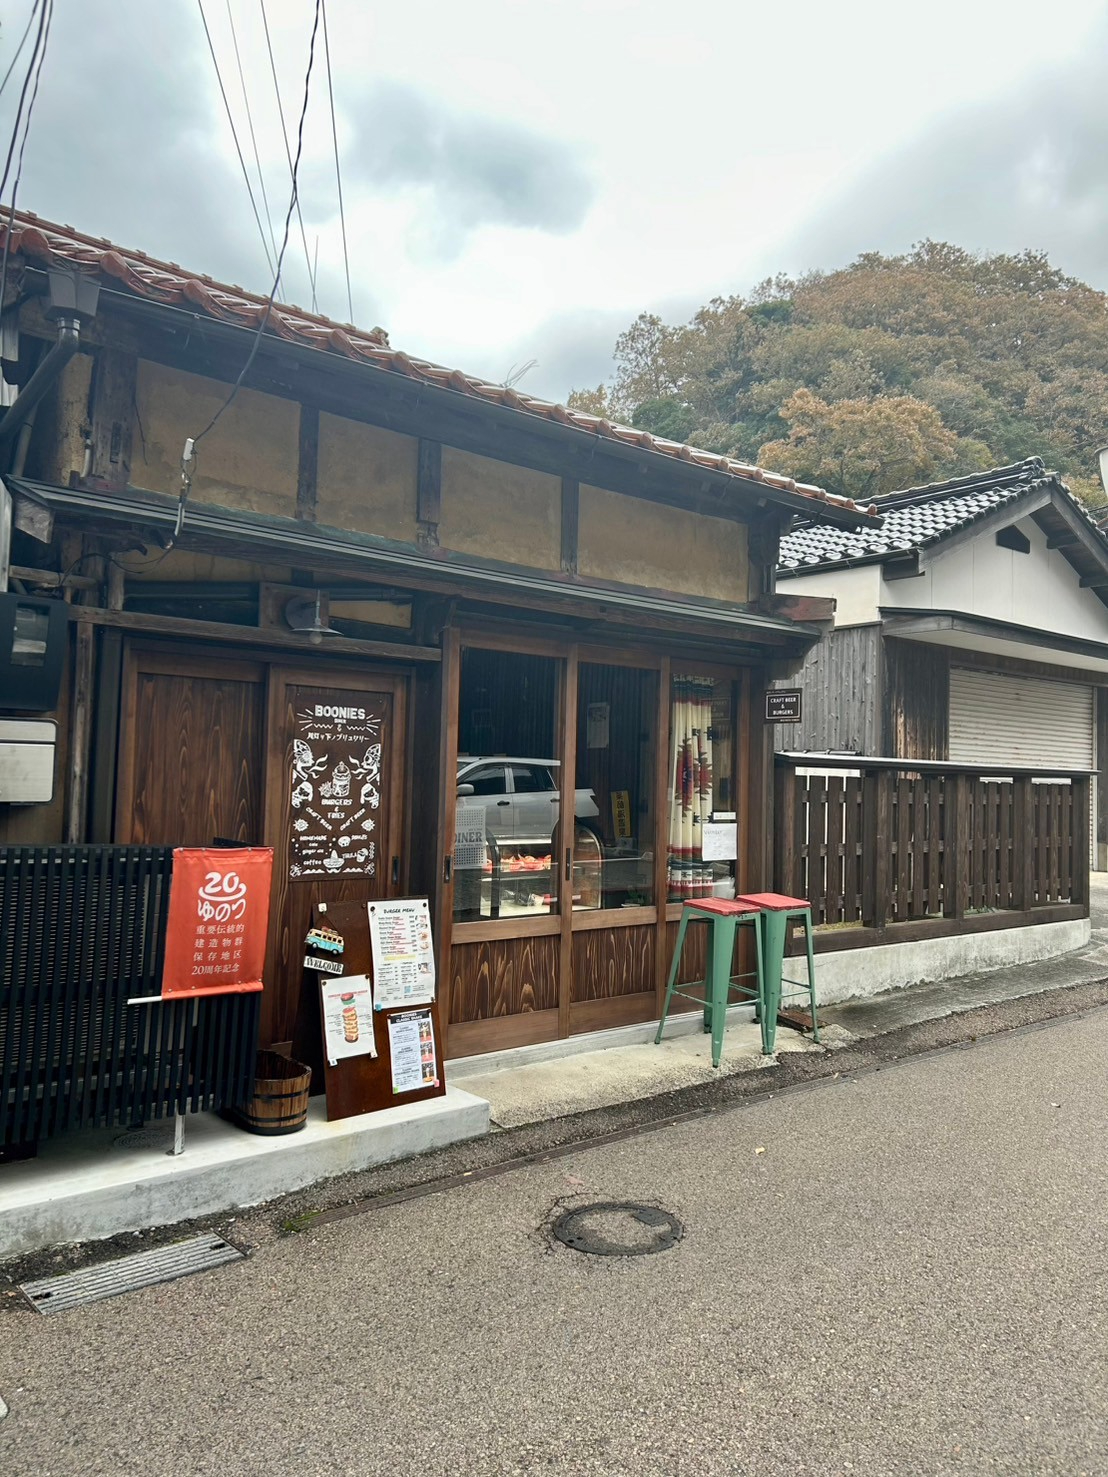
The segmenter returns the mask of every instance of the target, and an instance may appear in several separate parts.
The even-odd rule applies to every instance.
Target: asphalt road
[[[0,1323],[0,1393],[11,1412],[0,1424],[0,1471],[27,1477],[167,1477],[549,1473],[686,1474],[1108,1474],[1108,1097],[1105,1093],[1108,1009],[807,1086],[615,1142],[265,1241],[245,1263],[47,1319],[29,1312]],[[560,1205],[626,1198],[662,1204],[682,1218],[686,1235],[673,1249],[633,1259],[591,1258],[551,1242],[544,1228]]]

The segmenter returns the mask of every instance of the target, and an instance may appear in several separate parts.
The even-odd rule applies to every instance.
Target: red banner
[[[273,848],[174,849],[162,990],[162,998],[256,991],[263,989],[261,978],[265,959],[273,859]]]

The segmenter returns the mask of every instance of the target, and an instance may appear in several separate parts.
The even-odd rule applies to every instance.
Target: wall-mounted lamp
[[[321,644],[324,637],[336,637],[342,635],[328,625],[329,616],[323,592],[317,590],[312,594],[294,597],[287,602],[284,608],[284,618],[289,627],[295,632],[306,635],[313,644]]]

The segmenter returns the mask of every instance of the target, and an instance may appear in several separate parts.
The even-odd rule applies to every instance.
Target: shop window
[[[651,905],[654,901],[654,861],[656,841],[655,752],[657,745],[657,673],[625,666],[582,663],[579,668],[577,725],[575,803],[578,839],[575,845],[574,909]]]
[[[683,674],[672,679],[669,830],[667,857],[667,898],[672,901],[711,896],[734,897],[738,830],[734,778],[734,683]]]
[[[560,664],[555,658],[466,647],[462,653],[459,696],[456,837],[454,860],[454,917],[457,922],[547,914],[558,911],[560,870],[556,860],[564,852],[559,823],[559,733],[558,728]]]

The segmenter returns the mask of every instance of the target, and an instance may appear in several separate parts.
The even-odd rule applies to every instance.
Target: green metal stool
[[[763,1025],[763,1042],[769,1040],[768,1052],[772,1052],[775,1041],[777,1017],[782,1001],[806,993],[809,999],[814,1041],[819,1041],[816,1007],[816,993],[811,910],[809,901],[773,893],[741,894],[736,901],[759,910],[762,952],[765,974]],[[792,918],[801,920],[804,926],[807,958],[807,982],[783,977],[785,950],[789,922]],[[782,991],[787,984],[795,987],[787,996]]]
[[[686,901],[683,906],[661,1017],[654,1043],[660,1044],[672,998],[676,995],[704,1004],[704,1029],[712,1034],[712,1067],[719,1068],[726,1022],[726,1011],[732,995],[755,1002],[762,1024],[763,1052],[773,1050],[766,1045],[766,1020],[771,1019],[765,1007],[762,933],[758,908],[736,900],[707,898]],[[706,959],[706,978],[677,989],[677,979],[685,936],[690,923],[706,923],[710,929]],[[731,970],[737,926],[753,924],[756,956],[756,970],[733,976]],[[753,987],[742,982],[752,978],[757,982]],[[689,993],[690,989],[703,990],[703,995]]]

